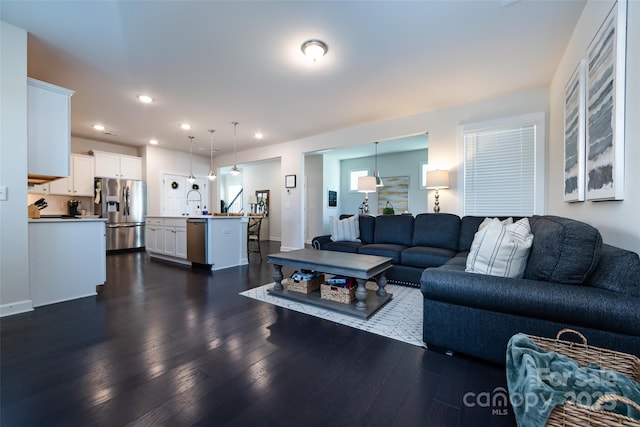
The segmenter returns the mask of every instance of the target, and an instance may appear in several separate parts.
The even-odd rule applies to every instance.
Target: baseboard
[[[33,311],[33,305],[31,300],[23,300],[25,301],[20,301],[8,304],[0,305],[0,317],[18,314]]]
[[[191,261],[190,261],[186,259],[178,258],[155,253],[147,252],[150,258],[152,259],[154,258],[160,260],[183,265],[187,266],[191,266]]]

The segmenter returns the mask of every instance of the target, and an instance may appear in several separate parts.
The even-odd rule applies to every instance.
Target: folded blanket
[[[516,419],[519,427],[541,427],[545,425],[553,409],[567,400],[590,406],[594,404],[598,398],[605,394],[615,394],[624,396],[640,404],[640,383],[615,371],[601,369],[596,365],[582,367],[572,359],[554,352],[548,352],[541,349],[524,334],[516,334],[510,340],[507,347],[506,364],[507,382],[511,401]],[[612,402],[604,405],[601,409],[608,410],[640,420],[640,413],[630,406]]]

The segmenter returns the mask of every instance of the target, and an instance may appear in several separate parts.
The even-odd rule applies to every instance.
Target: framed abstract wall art
[[[585,178],[585,88],[586,84],[585,80],[586,60],[581,60],[569,79],[564,91],[564,202],[576,202],[585,200],[585,188],[584,184]]]
[[[384,187],[379,187],[377,191],[378,203],[377,215],[382,215],[388,201],[397,214],[407,212],[409,212],[409,198],[410,176],[395,176],[393,177],[382,177],[382,181],[384,182]]]
[[[586,156],[586,199],[591,200],[622,200],[624,196],[624,115],[625,93],[626,43],[626,24],[627,0],[618,0],[605,20],[587,49],[587,77]]]

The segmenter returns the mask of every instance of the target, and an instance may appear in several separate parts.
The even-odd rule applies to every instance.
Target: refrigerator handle
[[[123,193],[124,207],[123,212],[125,216],[129,216],[130,214],[130,208],[129,204],[130,204],[129,196],[130,194],[128,185],[123,188]]]

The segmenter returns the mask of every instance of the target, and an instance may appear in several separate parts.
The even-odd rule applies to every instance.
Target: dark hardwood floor
[[[272,266],[252,252],[249,266],[210,272],[150,260],[142,251],[107,256],[107,283],[98,296],[41,307],[32,312],[0,319],[0,422],[3,427],[48,426],[494,426],[515,426],[511,408],[489,406],[506,384],[504,369],[460,356],[448,356],[260,302],[238,295],[241,291],[272,281]],[[262,245],[263,253],[280,249],[275,241]]]

